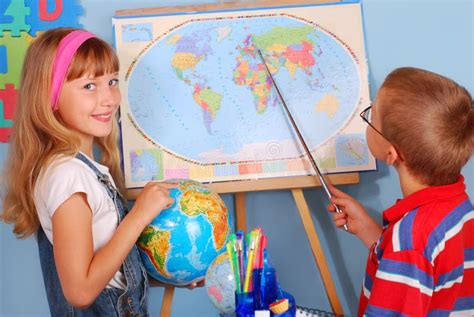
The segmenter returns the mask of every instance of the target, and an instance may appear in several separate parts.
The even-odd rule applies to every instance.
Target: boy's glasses
[[[360,113],[360,116],[366,123],[386,140],[390,143],[392,143],[371,123],[371,110],[372,106],[370,106],[366,108]]]
[[[382,134],[382,132],[377,129],[370,121],[371,121],[371,110],[372,106],[369,106],[360,113],[360,117],[375,131],[387,141],[394,147],[401,161],[404,161],[400,153],[390,140]]]

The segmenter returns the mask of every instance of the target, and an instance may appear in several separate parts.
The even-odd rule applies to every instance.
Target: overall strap
[[[117,201],[121,201],[119,202],[122,203],[123,210],[125,211],[125,204],[123,204],[122,197],[121,195],[112,183],[108,175],[105,174],[100,171],[85,155],[80,152],[76,154],[76,158],[80,160],[86,164],[96,175],[99,182],[102,184],[113,201],[117,200],[114,198],[119,198]],[[121,219],[123,216],[121,213],[120,215]]]
[[[101,172],[98,169],[85,155],[79,152],[78,152],[75,157],[83,162],[91,168],[99,177],[99,175],[108,176],[106,175],[105,175]]]
[[[119,315],[127,315],[127,312],[132,312],[132,315],[143,316],[148,316],[147,307],[147,300],[148,282],[146,278],[146,272],[141,262],[140,255],[136,245],[134,245],[124,261],[122,267],[127,283],[127,287],[124,293],[120,295],[118,299]],[[77,153],[76,158],[85,163],[97,176],[98,181],[102,184],[111,198],[114,202],[121,221],[127,211],[121,195],[111,182],[109,176],[101,172],[86,156],[81,153]]]

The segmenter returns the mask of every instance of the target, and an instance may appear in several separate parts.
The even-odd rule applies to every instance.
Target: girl
[[[118,83],[119,62],[112,48],[107,43],[86,31],[59,27],[45,32],[34,41],[27,51],[22,72],[18,104],[6,169],[6,195],[4,199],[2,219],[14,226],[14,234],[23,239],[37,232],[40,260],[50,309],[53,316],[113,316],[132,315],[147,316],[147,296],[148,282],[135,243],[142,230],[165,208],[174,202],[167,190],[174,185],[154,183],[147,184],[131,210],[126,214],[123,199],[125,191],[117,146],[118,130],[115,117],[121,99]],[[95,161],[93,147],[101,151],[100,163]]]

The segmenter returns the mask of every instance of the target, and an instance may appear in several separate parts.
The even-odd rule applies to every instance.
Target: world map
[[[154,40],[140,56],[129,73],[127,93],[131,117],[135,124],[150,141],[176,156],[198,163],[217,163],[273,160],[277,158],[297,158],[303,154],[260,59],[257,55],[257,49],[261,50],[310,149],[314,150],[337,136],[353,117],[360,101],[360,76],[356,60],[344,43],[331,34],[311,23],[288,16],[261,16],[235,19],[206,19],[187,23]],[[351,152],[340,148],[338,162],[362,165],[367,164],[369,159],[363,141],[362,146],[353,146]],[[133,32],[133,28],[124,29],[124,37],[131,41],[146,38],[151,32],[141,23]],[[358,140],[365,137],[355,134],[354,139]],[[339,141],[336,146],[348,147]],[[344,141],[352,136],[346,135]]]

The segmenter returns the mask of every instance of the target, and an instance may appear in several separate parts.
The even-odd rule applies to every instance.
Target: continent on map
[[[315,108],[316,112],[325,112],[331,120],[339,109],[340,105],[340,103],[336,96],[329,94],[326,95],[324,95],[321,99],[317,101]]]
[[[189,69],[193,69],[196,65],[202,58],[202,57],[203,56],[199,57],[192,53],[186,52],[179,52],[174,54],[171,63],[176,72],[177,75],[179,79],[189,81],[189,79],[185,79],[183,76],[183,72]]]
[[[211,51],[210,42],[210,36],[207,31],[199,34],[192,34],[192,36],[183,36],[178,33],[165,42],[169,45],[175,45],[176,48],[171,60],[171,64],[176,73],[177,78],[193,88],[193,99],[203,112],[203,122],[209,134],[212,134],[211,124],[215,119],[221,104],[222,95],[214,91],[207,85],[200,82],[202,76],[195,73],[196,65],[202,60],[206,58]],[[219,42],[229,35],[232,29],[230,28],[221,27],[216,29]]]
[[[234,72],[234,80],[237,85],[248,86],[253,96],[254,102],[256,106],[257,113],[263,113],[267,106],[270,93],[271,85],[271,81],[266,78],[267,76],[262,64],[257,65],[249,62],[238,57],[239,62]]]
[[[314,44],[309,35],[315,30],[310,26],[301,26],[299,27],[274,27],[269,31],[261,35],[255,35],[251,34],[247,36],[242,45],[238,45],[236,49],[239,51],[233,77],[235,84],[243,86],[247,86],[253,95],[257,113],[262,114],[269,104],[269,99],[271,88],[271,83],[266,74],[264,66],[256,56],[256,50],[260,49],[266,57],[269,68],[272,74],[278,73],[281,68],[285,68],[294,80],[296,72],[299,68],[308,76],[312,75],[311,69],[316,63],[314,56]]]
[[[195,84],[194,87],[193,97],[195,102],[200,106],[203,112],[204,122],[206,128],[209,134],[212,134],[211,124],[215,119],[218,111],[221,105],[222,98],[221,94],[215,92],[207,86],[199,84]]]
[[[198,34],[194,33],[190,35],[183,35],[177,34],[170,38],[166,43],[169,45],[175,45],[175,51],[173,57],[172,55],[171,63],[179,79],[185,81],[187,84],[192,85],[192,81],[189,77],[192,73],[196,65],[209,54],[211,50],[209,40],[210,42],[210,36],[206,32]]]
[[[147,254],[149,259],[153,264],[160,274],[165,277],[169,278],[172,276],[165,270],[167,255],[170,248],[170,232],[161,230],[158,230],[152,226],[147,226],[144,230],[137,242],[138,247]]]
[[[208,192],[199,192],[191,190],[186,190],[183,194],[180,201],[182,211],[189,216],[197,216],[202,214],[208,218],[212,228],[214,241],[217,249],[221,249],[224,245],[229,228],[227,216],[227,209],[224,204],[218,205],[218,201],[222,201],[217,197],[213,197],[214,193]]]

